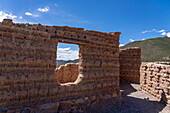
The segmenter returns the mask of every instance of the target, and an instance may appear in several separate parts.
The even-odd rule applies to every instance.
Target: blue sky
[[[133,41],[143,40],[145,39],[163,36],[170,36],[170,0],[0,0],[0,22],[4,18],[12,18],[14,22],[31,23],[40,23],[46,25],[52,25],[77,27],[81,27],[87,29],[100,31],[107,32],[113,32],[117,31],[122,33],[120,39],[120,45],[126,44]],[[73,50],[72,55],[76,51],[78,51],[78,46],[68,46],[64,44],[59,44],[58,48],[62,48],[59,50],[66,50],[66,54]],[[71,54],[67,56],[72,56]],[[67,60],[72,58],[68,58]]]

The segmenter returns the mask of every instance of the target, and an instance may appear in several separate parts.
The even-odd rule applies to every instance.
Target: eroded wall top
[[[102,45],[118,46],[120,45],[116,43],[113,41],[118,41],[119,39],[120,32],[113,32],[109,33],[96,31],[90,30],[84,30],[83,28],[79,28],[64,26],[46,26],[39,24],[33,24],[25,23],[27,24],[21,23],[13,23],[12,20],[8,19],[4,19],[0,24],[1,30],[2,32],[2,30],[15,33],[19,33],[27,35],[37,36],[47,38],[54,38],[60,41],[71,43],[79,44],[83,44]]]

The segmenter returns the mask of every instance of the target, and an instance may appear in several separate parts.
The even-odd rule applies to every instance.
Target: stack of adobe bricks
[[[79,64],[77,63],[67,63],[69,64],[62,65],[58,68],[55,69],[55,74],[59,83],[60,83],[75,82],[79,74]]]
[[[140,73],[141,57],[141,49],[138,47],[131,47],[133,48],[124,49],[120,49],[120,57],[119,55],[120,61],[120,79],[123,80],[130,81],[135,83],[139,83],[140,77]]]
[[[76,28],[53,26],[44,26],[40,24],[18,24],[12,23],[12,21],[7,19],[0,23],[0,90],[0,110],[20,109],[26,106],[38,106],[45,103],[58,102],[60,107],[62,106],[64,101],[69,101],[69,107],[71,102],[76,98],[84,101],[75,101],[81,103],[87,100],[99,99],[97,97],[115,97],[119,96],[119,36],[120,32],[110,33],[105,33],[94,31],[88,31],[81,28]],[[56,58],[57,46],[58,42],[64,42],[78,44],[80,48],[79,71],[79,75],[74,83],[63,85],[64,84],[59,84],[54,73],[56,65]]]
[[[53,73],[56,66],[55,62],[56,56],[57,41],[54,41],[50,39],[43,37],[32,35],[30,35],[30,31],[26,29],[15,28],[14,26],[11,26],[11,24],[7,25],[2,24],[0,27],[0,78],[1,82],[0,87],[0,108],[6,108],[4,109],[10,108],[30,105],[34,103],[44,102],[50,99],[45,99],[49,93],[49,89],[53,88],[53,86],[57,86],[57,81]]]
[[[168,103],[169,105],[170,103],[170,65],[167,63],[162,63],[164,64],[158,63],[142,63],[140,71],[141,73],[140,81],[140,85],[142,90],[147,92],[158,98],[158,100],[162,100]]]

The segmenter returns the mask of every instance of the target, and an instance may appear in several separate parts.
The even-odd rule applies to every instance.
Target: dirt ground
[[[127,82],[121,82],[120,86],[121,90],[121,93],[122,97],[120,98],[115,98],[109,99],[102,101],[99,102],[87,108],[87,113],[170,113],[170,105],[166,105],[165,103],[157,101],[156,98],[149,94],[144,92],[140,91],[140,85],[138,84],[131,84]]]

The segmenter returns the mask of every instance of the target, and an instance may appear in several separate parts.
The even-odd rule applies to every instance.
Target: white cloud
[[[146,30],[141,33],[153,32],[158,32],[161,33],[166,31],[164,29],[160,30],[153,29],[151,30]]]
[[[0,11],[0,21],[4,21],[2,20],[8,18],[9,19],[13,19],[17,18],[17,16],[10,13],[11,14],[6,13],[2,11]]]
[[[147,30],[145,31],[141,32],[143,33],[146,33],[150,31]]]
[[[58,48],[59,51],[66,51],[70,50],[70,46],[69,48]]]
[[[79,51],[77,50],[71,50],[71,48],[58,48],[57,53],[57,60],[72,60],[80,58],[79,57]]]
[[[166,35],[166,32],[162,32],[161,35]]]
[[[32,13],[28,12],[25,12],[25,15],[32,16]]]
[[[169,32],[165,35],[168,35],[166,36],[170,38],[170,32]]]
[[[167,31],[163,29],[161,30],[151,29],[153,30],[146,30],[141,33],[153,32],[162,33],[159,35],[169,35],[169,34],[165,32]]]
[[[145,33],[150,32],[156,31],[154,32],[158,31],[155,29],[151,29],[153,30],[146,30],[141,33]]]
[[[124,44],[119,44],[119,48],[120,47],[124,46]]]
[[[128,40],[131,42],[135,41],[136,40],[130,39]]]
[[[29,12],[25,12],[25,15],[35,17],[39,17],[39,15],[35,15]]]
[[[43,8],[38,8],[38,11],[43,12],[48,12],[49,11],[49,7],[47,6]]]
[[[144,40],[146,39],[141,39]]]
[[[2,19],[12,19],[14,23],[32,23],[30,22],[29,22],[25,20],[24,20],[22,16],[17,16],[11,13],[7,13],[3,11],[0,11],[0,22],[4,20]]]
[[[166,31],[164,30],[159,30],[161,31],[156,31],[162,33]]]
[[[152,31],[156,31],[154,32],[158,31],[156,29],[152,29],[151,33]]]
[[[22,19],[24,17],[20,16],[19,19]]]
[[[53,4],[57,7],[59,5],[57,4]]]
[[[161,35],[167,35],[165,36],[170,37],[170,32],[164,32],[167,30],[163,30],[163,29],[159,31],[157,31],[161,33]]]

